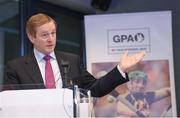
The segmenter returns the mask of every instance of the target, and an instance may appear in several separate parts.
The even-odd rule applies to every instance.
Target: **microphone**
[[[62,65],[64,78],[62,81],[63,81],[63,88],[68,88],[72,87],[72,81],[69,76],[69,73],[70,65],[68,61],[63,61],[62,59],[61,63],[61,67]]]

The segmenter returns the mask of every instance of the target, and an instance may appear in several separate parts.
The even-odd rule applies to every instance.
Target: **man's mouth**
[[[47,47],[53,47],[53,45],[47,45]]]

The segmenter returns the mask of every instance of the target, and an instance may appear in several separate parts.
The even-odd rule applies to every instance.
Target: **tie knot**
[[[46,57],[45,55],[43,59],[46,61],[48,61],[52,58],[51,57],[50,55],[46,55]]]

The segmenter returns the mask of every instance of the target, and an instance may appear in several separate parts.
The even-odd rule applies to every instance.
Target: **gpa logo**
[[[143,33],[140,32],[134,35],[131,34],[127,35],[117,35],[113,36],[113,41],[116,43],[130,42],[143,42],[145,39],[145,37]]]
[[[135,29],[117,29],[109,30],[107,31],[108,39],[108,49],[110,54],[115,54],[123,52],[126,50],[128,50],[132,52],[136,52],[144,50],[144,51],[149,52],[150,50],[150,29],[148,28],[137,28]]]

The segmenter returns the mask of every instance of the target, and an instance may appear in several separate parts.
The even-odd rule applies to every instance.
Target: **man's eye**
[[[55,32],[50,33],[53,35],[54,35],[57,33]]]
[[[47,34],[42,34],[43,37],[47,37],[49,35]]]

